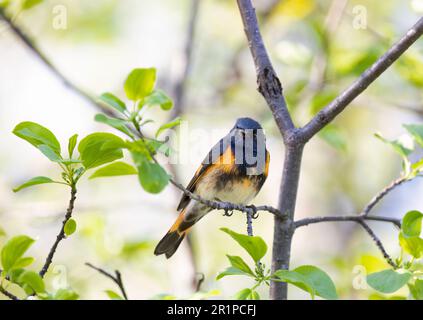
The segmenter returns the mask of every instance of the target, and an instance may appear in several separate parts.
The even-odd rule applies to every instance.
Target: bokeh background
[[[14,23],[27,33],[55,67],[79,87],[93,95],[109,91],[123,98],[122,84],[127,74],[135,67],[157,67],[159,86],[174,98],[183,91],[177,110],[192,128],[229,130],[238,116],[250,116],[260,121],[266,130],[271,160],[269,178],[254,203],[276,205],[284,151],[282,141],[265,102],[256,90],[255,73],[235,1],[219,0],[150,1],[120,0],[46,0],[26,11],[11,10]],[[84,179],[80,184],[74,217],[78,224],[78,232],[61,244],[54,260],[55,268],[46,276],[50,287],[71,286],[85,299],[108,299],[103,290],[116,288],[109,280],[84,265],[87,261],[110,271],[121,270],[130,299],[145,299],[169,297],[192,298],[195,272],[205,275],[200,291],[214,298],[230,298],[239,290],[250,285],[247,278],[229,277],[216,282],[214,277],[228,265],[225,254],[246,255],[219,227],[225,226],[239,232],[245,232],[245,219],[239,212],[228,219],[219,212],[212,212],[193,229],[193,257],[184,243],[171,260],[153,256],[154,246],[175,219],[180,192],[170,185],[159,195],[148,194],[142,190],[135,176],[93,180]],[[290,109],[297,125],[301,125],[350,83],[416,21],[423,12],[423,0],[387,0],[382,2],[366,0],[255,0],[265,42],[283,85]],[[69,197],[67,189],[54,185],[39,186],[14,194],[11,188],[34,176],[43,175],[54,177],[59,172],[40,152],[10,133],[16,124],[25,120],[37,122],[51,129],[64,145],[74,132],[82,136],[97,131],[109,131],[107,127],[92,120],[98,109],[62,82],[14,33],[4,22],[0,21],[0,226],[7,234],[0,237],[0,245],[13,235],[27,234],[38,240],[30,252],[37,259],[33,267],[39,269],[59,229]],[[406,133],[401,124],[423,122],[423,44],[420,40],[347,109],[334,123],[306,147],[301,175],[296,218],[357,213],[380,190],[401,173],[401,161],[388,146],[373,137],[379,131],[386,137],[395,138]],[[381,254],[366,233],[353,223],[327,223],[301,228],[295,233],[291,265],[314,264],[328,272],[336,284],[341,299],[366,299],[375,295],[371,289],[353,289],[353,282],[357,275],[355,266],[365,266],[369,272],[385,266]],[[395,190],[374,210],[374,214],[400,217],[412,209],[423,210],[423,184],[418,179]],[[383,241],[390,255],[398,256],[397,231],[389,224],[374,222],[372,226]],[[263,212],[254,223],[254,232],[269,243],[269,251],[264,262],[270,266],[273,217]],[[180,182],[187,183],[197,168],[196,160],[174,166]],[[58,6],[66,11],[66,29],[53,28]],[[198,140],[192,144],[198,149],[198,164],[212,145]],[[159,122],[167,120],[170,114],[153,108],[150,115]],[[290,286],[290,298],[307,299],[306,293]],[[268,296],[267,287],[259,291],[264,299]],[[417,159],[423,154],[417,150],[411,157]],[[365,20],[356,17],[365,10]],[[195,31],[190,35],[189,24]]]

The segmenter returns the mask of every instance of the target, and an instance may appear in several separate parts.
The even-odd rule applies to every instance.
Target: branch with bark
[[[305,144],[317,133],[333,120],[338,115],[359,95],[402,55],[423,33],[423,18],[419,19],[417,23],[395,44],[367,70],[349,87],[323,109],[302,128],[296,128],[288,111],[280,81],[272,66],[261,35],[256,16],[251,0],[237,0],[238,5],[252,57],[256,68],[258,89],[266,101],[272,113],[283,138],[285,146],[285,156],[279,195],[279,202],[278,209],[283,214],[284,220],[275,215],[272,261],[272,272],[281,269],[289,269],[290,255],[292,239],[296,228],[294,217],[301,164],[302,155]],[[287,299],[287,284],[282,282],[271,281],[270,299]],[[357,220],[378,244],[382,251],[381,243],[363,220],[367,215]],[[381,199],[375,199],[374,204],[370,204],[369,210]],[[334,218],[325,217],[323,220],[329,221]]]
[[[76,199],[76,195],[77,191],[75,187],[71,187],[71,196],[68,207],[66,212],[65,217],[62,223],[62,226],[57,236],[55,241],[52,246],[48,254],[44,264],[40,272],[39,273],[41,277],[44,277],[47,271],[53,260],[54,255],[60,242],[64,239],[66,238],[65,230],[65,226],[67,222],[71,219],[74,207],[74,204]]]

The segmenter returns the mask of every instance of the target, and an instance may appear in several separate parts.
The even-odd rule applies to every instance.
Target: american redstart
[[[265,134],[260,124],[251,118],[239,118],[230,132],[217,143],[210,151],[190,181],[186,189],[204,199],[229,202],[242,205],[247,205],[258,194],[268,175],[270,156],[266,148]],[[155,255],[165,254],[168,259],[173,255],[191,227],[212,209],[206,205],[183,194],[177,209],[180,213],[177,219],[165,236],[161,239],[154,251]]]

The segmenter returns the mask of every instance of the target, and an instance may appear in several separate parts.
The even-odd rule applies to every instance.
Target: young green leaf
[[[28,286],[28,287],[32,290],[30,291],[25,290],[26,292],[30,294],[32,293],[31,291],[35,292],[37,294],[46,292],[45,291],[45,287],[44,282],[40,275],[37,273],[33,271],[24,271],[20,276],[18,280],[20,284]]]
[[[247,300],[250,296],[252,292],[251,289],[247,288],[245,289],[244,289],[235,294],[235,299],[240,300]]]
[[[316,293],[314,288],[312,284],[306,277],[299,273],[294,271],[284,270],[280,269],[282,270],[278,270],[272,275],[277,278],[277,280],[291,284],[305,291],[309,292],[313,300]]]
[[[117,161],[119,162],[114,162],[98,169],[88,178],[91,179],[102,177],[120,176],[127,175],[132,175],[137,174],[137,170],[132,166],[124,162],[123,162]]]
[[[152,68],[139,68],[131,71],[126,80],[124,85],[124,89],[127,97],[129,100],[136,101],[142,99],[147,96],[153,91],[156,79],[156,69]]]
[[[329,276],[322,270],[314,266],[309,265],[305,265],[292,270],[302,275],[306,278],[313,288],[315,292],[315,294],[325,299],[334,300],[338,298],[335,285]]]
[[[80,155],[82,161],[85,168],[88,169],[100,166],[100,165],[108,163],[123,157],[122,148],[125,147],[125,142],[120,138],[110,133],[94,133],[89,135],[80,141],[78,148]]]
[[[68,236],[72,235],[76,230],[77,226],[77,224],[75,220],[71,218],[71,219],[68,220],[65,225],[64,228],[65,235]]]
[[[408,237],[419,236],[421,232],[423,213],[415,210],[414,211],[410,211],[403,217],[402,222],[401,228],[403,232],[404,235]]]
[[[159,193],[165,188],[169,181],[169,176],[163,168],[159,164],[148,161],[144,158],[135,155],[134,160],[138,169],[138,177],[141,185],[146,191],[154,194]]]
[[[69,158],[70,159],[72,158],[75,147],[76,147],[78,135],[76,134],[69,138],[68,146],[68,150]]]
[[[253,272],[247,264],[241,257],[237,256],[235,256],[227,255],[227,259],[228,258],[231,265],[233,267],[243,271],[244,272],[251,275],[251,276],[255,276]]]
[[[25,140],[37,148],[41,145],[46,145],[50,147],[57,155],[60,155],[61,149],[60,144],[54,134],[48,129],[36,123],[32,122],[21,122],[14,128],[13,133],[17,136]]]
[[[106,293],[111,300],[125,300],[120,295],[115,292],[111,290],[105,290]]]
[[[16,263],[14,264],[14,268],[17,269],[24,268],[30,265],[34,262],[35,259],[32,257],[24,257],[19,259],[18,259]]]
[[[4,246],[1,252],[1,261],[3,268],[4,272],[8,272],[15,268],[15,266],[29,248],[34,242],[33,238],[23,235],[19,235],[21,236],[16,236],[10,239]]]
[[[383,142],[391,146],[394,150],[396,152],[402,157],[407,160],[407,156],[411,154],[411,153],[414,149],[414,145],[411,139],[407,138],[407,136],[400,137],[399,139],[393,140],[392,141],[388,140],[382,136],[378,133],[376,133],[375,136],[376,137]]]
[[[391,269],[386,270],[370,274],[367,277],[367,283],[374,289],[380,292],[385,293],[392,293],[398,290],[407,284],[412,275],[408,272],[400,273],[395,271]]]
[[[50,146],[46,145],[39,145],[38,148],[48,159],[54,162],[60,162],[62,161],[62,157],[53,150]]]
[[[29,180],[23,184],[13,189],[13,192],[17,192],[25,188],[36,185],[49,183],[53,183],[55,182],[51,179],[47,177],[41,176],[37,176],[39,177],[35,177]]]
[[[106,104],[107,105],[113,108],[123,114],[124,114],[126,110],[126,106],[124,102],[114,95],[110,93],[105,93],[100,96],[100,100]]]
[[[126,127],[127,123],[125,120],[115,118],[107,117],[106,115],[102,114],[97,114],[95,117],[95,121],[106,124],[124,133],[128,136],[132,138],[134,137],[133,135],[127,126]]]
[[[168,123],[165,124],[160,127],[157,131],[155,135],[156,138],[164,131],[167,129],[170,129],[176,126],[179,126],[182,120],[180,117],[178,117]]]
[[[165,111],[169,110],[173,107],[173,103],[172,101],[163,91],[159,90],[154,90],[151,94],[142,101],[142,105],[155,106],[160,106],[162,110],[166,110]]]
[[[62,288],[63,289],[59,289],[55,294],[53,298],[55,300],[76,300],[80,297],[79,296],[77,293],[70,289],[66,289]]]
[[[222,278],[226,276],[232,276],[236,275],[241,276],[246,276],[251,277],[251,274],[244,272],[244,271],[234,267],[228,267],[222,272],[217,275],[216,280],[220,280]]]
[[[399,234],[399,243],[403,250],[411,255],[415,258],[418,259],[423,256],[423,239],[422,239],[418,236],[407,236],[401,231]]]
[[[422,279],[418,279],[413,283],[415,284],[408,284],[410,291],[410,292],[415,300],[423,300],[423,281]]]
[[[411,124],[407,125],[403,125],[407,131],[411,134],[415,141],[422,147],[423,147],[423,125]]]
[[[228,234],[246,250],[256,263],[263,258],[267,251],[267,246],[265,242],[261,237],[255,236],[250,236],[238,233],[231,230],[227,228],[221,228],[219,229]]]
[[[251,296],[251,300],[260,300],[260,296],[258,292],[254,290],[252,290],[251,293],[250,298]]]

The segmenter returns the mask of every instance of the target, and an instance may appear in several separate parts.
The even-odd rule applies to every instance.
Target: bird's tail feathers
[[[179,215],[175,222],[166,234],[160,241],[157,245],[153,254],[158,255],[165,254],[166,258],[168,259],[175,253],[179,246],[182,241],[188,232],[190,228],[196,221],[184,221],[185,209]]]

